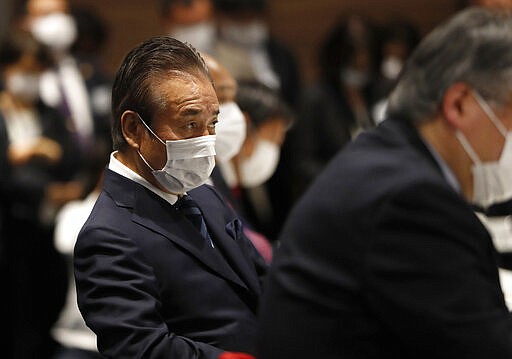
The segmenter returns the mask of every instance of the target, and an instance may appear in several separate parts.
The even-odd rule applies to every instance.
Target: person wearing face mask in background
[[[371,103],[375,57],[373,25],[365,18],[355,15],[350,15],[343,18],[328,34],[319,53],[319,80],[304,91],[298,113],[297,125],[290,132],[289,137],[291,153],[294,153],[293,161],[290,165],[294,180],[292,184],[293,201],[297,200],[313,180],[334,155],[362,131],[374,127],[374,122],[371,112]]]
[[[218,122],[216,126],[216,165],[210,178],[211,182],[233,208],[242,221],[244,232],[258,250],[267,263],[270,263],[272,258],[272,247],[270,241],[254,227],[246,217],[243,205],[238,197],[236,197],[226,182],[220,169],[223,164],[228,164],[239,152],[246,138],[246,120],[244,115],[235,101],[238,87],[236,80],[231,75],[216,59],[209,55],[203,53],[202,56],[207,66],[213,81],[219,102],[219,111]]]
[[[87,161],[90,149],[97,145],[99,141],[105,141],[108,125],[103,112],[99,114],[93,110],[93,101],[88,87],[77,61],[72,52],[72,46],[79,37],[77,22],[71,14],[69,2],[65,0],[27,0],[24,26],[31,31],[35,38],[50,49],[56,65],[44,74],[41,80],[41,97],[46,104],[59,110],[65,118],[66,125],[74,135],[76,142],[81,150],[83,161]]]
[[[237,80],[246,81],[256,81],[264,84],[278,93],[291,108],[296,109],[299,103],[302,84],[295,56],[289,47],[272,33],[267,20],[267,11],[271,3],[264,0],[213,0],[218,33],[218,38],[213,54],[228,70]],[[288,137],[281,147],[280,158],[276,169],[266,185],[271,197],[275,199],[275,220],[280,228],[293,203],[293,196],[289,182],[289,176],[295,156]]]
[[[112,93],[112,133],[114,150],[104,174],[102,191],[75,244],[74,264],[78,306],[87,324],[96,333],[99,352],[105,357],[120,358],[200,358],[216,359],[224,351],[254,352],[258,301],[267,265],[242,230],[241,222],[213,186],[205,185],[215,165],[215,127],[219,110],[219,103],[205,63],[194,48],[167,35],[147,39],[127,54],[116,75]]]
[[[499,253],[502,268],[500,274],[505,283],[502,284],[505,292],[512,296],[512,261],[512,200],[494,204],[486,208],[480,207],[475,208],[476,213],[489,230],[493,237],[494,243]],[[502,11],[508,11],[512,10],[512,0],[468,0],[462,2],[463,7],[474,5]]]
[[[318,177],[294,209],[283,231],[280,248],[275,254],[260,311],[261,325],[257,358],[262,359],[342,358],[373,359],[417,358],[506,359],[512,356],[512,302],[507,301],[500,284],[498,268],[500,264],[490,235],[473,211],[473,205],[485,207],[512,197],[512,14],[477,8],[468,8],[442,23],[421,41],[409,58],[389,99],[386,119],[376,128],[361,134],[338,154]]]
[[[46,208],[58,208],[68,201],[81,196],[81,188],[72,180],[78,166],[76,159],[79,155],[70,133],[66,128],[60,114],[40,101],[38,90],[38,82],[44,70],[51,66],[51,56],[26,32],[13,32],[0,45],[0,70],[4,88],[0,93],[0,127],[4,133],[0,147],[6,149],[0,162],[7,163],[8,170],[2,173],[2,206],[5,210],[1,235],[3,252],[2,281],[5,285],[2,308],[8,311],[1,316],[9,329],[6,339],[7,353],[2,353],[2,357],[22,358],[45,357],[53,350],[53,342],[50,338],[49,331],[63,303],[66,283],[66,275],[64,263],[52,245],[54,223]]]
[[[275,217],[276,199],[269,193],[267,185],[279,163],[281,146],[284,142],[287,130],[291,127],[294,117],[292,111],[281,98],[279,94],[265,85],[255,81],[239,81],[236,101],[245,116],[247,123],[247,135],[241,148],[237,155],[230,162],[219,162],[219,167],[227,183],[234,195],[242,205],[242,211],[255,228],[266,236],[274,245],[280,224]]]
[[[403,20],[387,24],[378,34],[382,34],[379,40],[379,54],[380,62],[379,71],[373,86],[372,95],[373,100],[372,113],[375,122],[380,123],[385,117],[385,110],[387,102],[387,97],[393,88],[404,64],[407,59],[420,39],[420,35],[418,30],[414,24]]]
[[[71,54],[76,61],[77,66],[84,81],[89,97],[89,102],[94,123],[94,147],[106,147],[110,149],[112,145],[110,133],[110,117],[112,77],[105,68],[103,61],[103,54],[109,35],[109,29],[103,17],[95,10],[88,7],[73,6],[70,10],[71,15],[75,21],[77,29],[77,35],[70,50]],[[95,155],[91,155],[92,159],[95,160]]]
[[[199,52],[212,53],[216,39],[216,28],[213,16],[213,7],[212,0],[160,0],[161,20],[164,33],[183,42],[187,42],[196,48]]]
[[[288,104],[293,107],[297,102],[300,91],[301,81],[295,57],[288,47],[272,35],[265,18],[267,4],[267,0],[213,0],[215,14],[218,30],[218,40],[212,54],[224,65],[237,80],[256,80],[279,92]]]

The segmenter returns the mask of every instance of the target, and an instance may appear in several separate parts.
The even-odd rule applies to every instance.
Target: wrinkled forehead
[[[168,15],[170,20],[175,23],[179,25],[189,25],[198,23],[209,19],[212,15],[212,7],[211,0],[192,0],[190,1],[177,1],[170,6]]]
[[[152,90],[153,94],[169,105],[175,105],[180,106],[189,103],[201,104],[207,106],[218,105],[218,100],[214,88],[209,78],[204,74],[199,71],[188,72],[172,70],[165,75],[154,79]]]

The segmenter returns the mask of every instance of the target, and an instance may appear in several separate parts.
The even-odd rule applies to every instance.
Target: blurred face
[[[68,12],[68,2],[63,0],[29,0],[27,7],[27,15],[24,26],[29,30],[38,41],[51,49],[54,55],[61,55],[67,51],[76,39],[77,35],[77,28],[74,18]]]
[[[173,4],[169,10],[168,17],[169,21],[176,25],[189,25],[198,23],[209,20],[212,15],[212,5],[211,0],[192,0],[190,4]]]
[[[479,103],[475,101],[475,107],[474,114],[476,127],[474,126],[471,140],[473,141],[475,150],[478,154],[482,162],[490,162],[499,160],[501,156],[504,147],[505,139]],[[508,101],[507,105],[500,107],[491,107],[491,111],[507,131],[512,131],[512,101]],[[488,106],[492,106],[490,102]]]
[[[395,40],[388,42],[384,45],[383,52],[383,56],[386,57],[386,56],[395,57],[404,60],[408,57],[409,53],[409,50],[407,44],[398,40]]]
[[[354,54],[352,58],[352,60],[350,64],[354,69],[364,72],[369,72],[371,67],[371,57],[369,51],[368,51],[364,49],[358,49]]]
[[[47,15],[58,12],[64,13],[68,12],[68,7],[69,5],[67,0],[29,0],[27,4],[27,12],[30,17],[38,17]]]
[[[5,68],[3,75],[5,86],[5,91],[10,94],[13,98],[17,100],[19,104],[30,104],[36,101],[39,96],[39,78],[43,68],[35,58],[30,54],[26,54],[17,62]]]
[[[472,4],[482,6],[494,8],[499,8],[503,9],[512,8],[512,0],[474,0]]]
[[[35,57],[30,54],[24,54],[17,62],[7,66],[4,72],[4,76],[7,77],[13,74],[20,73],[27,73],[31,74],[38,75],[43,71],[43,68],[36,59]]]
[[[237,83],[233,76],[228,72],[226,68],[217,62],[205,56],[205,60],[212,78],[215,86],[215,90],[218,98],[219,103],[235,102],[235,100],[237,89]]]
[[[219,104],[213,87],[209,80],[203,75],[193,75],[182,72],[174,72],[167,81],[163,81],[157,84],[154,89],[154,95],[162,97],[166,104],[165,110],[157,113],[153,119],[150,126],[154,133],[163,141],[169,141],[185,139],[215,134],[215,127],[219,110]],[[153,168],[160,169],[165,165],[167,159],[166,154],[166,147],[146,129],[142,122],[138,121],[137,142],[140,152]],[[147,173],[147,166],[140,162],[140,169]],[[149,119],[143,119],[149,125]]]
[[[280,147],[284,142],[286,134],[286,129],[285,120],[278,118],[274,118],[266,121],[257,128],[248,131],[247,136],[239,153],[241,158],[248,157],[252,155],[258,141],[263,140],[271,142]],[[246,113],[247,126],[248,130],[250,127],[250,118]]]

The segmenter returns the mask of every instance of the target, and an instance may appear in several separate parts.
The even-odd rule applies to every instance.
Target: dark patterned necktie
[[[200,209],[195,201],[187,195],[184,195],[177,201],[175,205],[177,209],[181,211],[184,215],[199,231],[203,238],[209,242],[212,248],[214,248],[213,242],[208,232],[207,227]]]

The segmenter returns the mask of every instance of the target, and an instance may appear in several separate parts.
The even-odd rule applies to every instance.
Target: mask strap
[[[478,156],[472,147],[467,140],[465,136],[461,132],[457,130],[455,133],[456,136],[459,141],[468,155],[471,159],[474,164],[481,164],[481,161],[480,161]]]
[[[148,167],[149,168],[153,171],[156,171],[153,168],[146,160],[142,155],[138,149],[137,152],[140,157],[143,161]]]
[[[482,109],[493,123],[501,134],[506,138],[507,136],[507,130],[503,124],[497,117],[494,112],[488,104],[478,92],[474,91],[474,96],[476,100],[479,104]]]
[[[160,137],[156,135],[153,131],[145,122],[137,112],[135,112],[140,120],[150,133],[155,137],[163,144],[165,145],[165,143]]]

